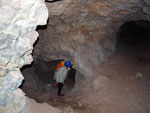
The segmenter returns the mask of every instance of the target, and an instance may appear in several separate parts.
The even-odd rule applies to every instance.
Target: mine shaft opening
[[[32,65],[28,66],[25,66],[25,67],[21,69],[22,73],[24,76],[24,82],[22,86],[20,87],[25,93],[28,97],[32,98],[38,102],[48,102],[54,98],[58,98],[57,95],[57,86],[54,86],[55,82],[56,82],[54,79],[54,75],[56,68],[57,65],[60,64],[61,61],[63,61],[63,59],[56,60],[50,61],[45,61],[41,58],[37,58],[36,61],[33,62]],[[68,71],[64,84],[63,91],[66,95],[75,87],[76,81],[76,72],[78,72],[76,69],[72,68]]]
[[[130,57],[133,61],[137,62],[135,61],[142,63],[146,63],[150,62],[150,57],[149,59],[150,51],[150,23],[149,21],[145,21],[142,20],[138,21],[131,21],[126,23],[121,26],[118,32],[116,40],[116,53],[120,54],[118,53],[124,54],[124,59],[125,57],[129,59]]]
[[[135,55],[136,55],[144,53],[142,54],[148,54],[150,49],[150,23],[149,21],[145,21],[139,20],[141,21],[131,21],[126,23],[121,26],[119,31],[117,35],[116,48],[116,50],[121,51],[128,51],[136,53]]]
[[[150,67],[149,69],[150,63],[150,25],[150,21],[140,20],[138,21],[130,21],[120,26],[120,28],[117,34],[116,41],[116,50],[115,55],[116,53],[115,59],[117,62],[121,62],[118,66],[120,69],[122,66],[123,71],[125,70],[127,71],[123,73],[130,72],[130,74],[126,74],[126,76],[131,74],[137,77],[143,78],[143,79],[147,78],[148,81],[149,77],[148,74],[150,71]]]

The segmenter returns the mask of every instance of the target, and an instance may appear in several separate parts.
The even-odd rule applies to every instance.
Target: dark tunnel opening
[[[109,96],[113,94],[113,98],[109,100],[110,104],[114,97],[114,103],[117,103],[118,100],[120,104],[122,103],[123,107],[127,101],[128,106],[130,102],[130,108],[135,108],[140,107],[140,111],[139,109],[135,112],[145,113],[149,111],[149,106],[150,94],[150,74],[149,76],[150,70],[150,23],[147,21],[140,20],[142,21],[130,21],[121,25],[117,33],[115,48],[114,54],[107,59],[107,61],[102,64],[100,70],[101,75],[108,75],[111,80],[109,81],[110,87],[109,92],[110,90]],[[122,98],[121,100],[119,99]],[[127,108],[128,109],[129,105]]]
[[[56,68],[57,65],[60,64],[61,61],[63,61],[63,59],[56,60],[50,61],[45,61],[41,58],[37,58],[36,61],[33,62],[32,65],[28,66],[25,66],[25,67],[21,69],[21,71],[24,77],[24,81],[22,85],[20,87],[25,93],[28,97],[32,98],[38,102],[47,102],[53,98],[56,98],[57,94],[57,87],[55,86],[54,85],[56,81],[54,79],[54,75]],[[63,89],[63,92],[66,94],[72,90],[75,86],[76,81],[76,70],[73,68],[71,68],[68,72],[65,81]]]
[[[150,22],[148,21],[144,21],[140,20],[142,21],[131,21],[126,23],[121,26],[119,31],[117,35],[116,52],[121,52],[123,54],[127,53],[126,54],[127,57],[130,57],[139,61],[140,62],[146,63],[150,62],[150,57],[149,59],[150,51]]]
[[[121,50],[123,49],[127,50],[128,49],[135,50],[139,49],[137,50],[146,49],[150,49],[150,43],[149,45],[150,39],[150,23],[147,21],[132,21],[128,22],[124,24],[120,27],[120,29],[118,33],[117,40],[116,48]]]

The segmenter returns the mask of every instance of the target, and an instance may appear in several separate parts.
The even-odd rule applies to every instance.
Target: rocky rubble
[[[27,112],[28,113],[63,113],[63,111],[48,105],[49,104],[43,103],[41,104],[37,103],[33,100],[29,98],[26,99],[29,101],[29,108]]]
[[[24,94],[18,87],[22,84],[22,80],[24,79],[20,71],[21,67],[32,62],[32,58],[31,54],[33,49],[33,44],[37,38],[39,34],[35,31],[37,25],[41,25],[46,24],[46,23],[48,16],[47,9],[44,3],[44,0],[1,0],[0,3],[0,113],[20,113],[25,112],[26,108],[26,100]]]

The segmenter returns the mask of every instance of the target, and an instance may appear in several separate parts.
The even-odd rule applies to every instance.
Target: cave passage
[[[132,50],[140,52],[145,52],[149,50],[150,50],[150,23],[147,21],[131,21],[126,23],[121,26],[119,31],[118,34],[117,38],[117,42],[116,46],[117,50]]]
[[[51,61],[45,61],[42,59],[37,59],[36,62],[35,60],[31,66],[27,66],[22,69],[22,73],[23,73],[25,79],[23,85],[22,84],[21,88],[25,93],[27,96],[34,99],[38,102],[45,102],[51,99],[51,98],[55,98],[57,93],[57,87],[54,86],[55,81],[54,78],[54,73],[56,69],[56,67],[63,59]],[[63,91],[66,94],[73,89],[75,85],[76,75],[76,70],[74,68],[70,68],[72,69],[67,73],[67,77],[64,84]]]
[[[148,21],[144,21],[140,20],[142,21],[131,21],[124,24],[120,27],[120,29],[118,33],[116,47],[116,52],[121,52],[121,54],[127,54],[124,56],[129,57],[135,59],[139,62],[147,63],[150,62],[150,57],[149,59],[150,51],[150,23]]]
[[[101,66],[100,71],[100,75],[107,75],[110,80],[109,82],[110,84],[109,88],[108,88],[110,92],[108,97],[112,95],[114,97],[107,101],[109,102],[107,103],[114,103],[111,105],[112,107],[115,102],[115,104],[118,103],[119,110],[121,108],[121,104],[123,106],[127,105],[129,107],[122,107],[126,113],[138,113],[136,112],[143,113],[148,113],[149,111],[150,95],[150,75],[149,77],[150,69],[150,24],[148,21],[144,21],[140,20],[142,21],[132,21],[125,23],[121,26],[120,26],[116,39],[116,48],[114,54],[108,58],[108,61]],[[117,108],[116,104],[114,108]],[[136,108],[141,108],[139,109]],[[126,111],[131,111],[129,112]]]

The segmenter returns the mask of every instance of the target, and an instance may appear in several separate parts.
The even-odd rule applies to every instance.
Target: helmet
[[[70,61],[66,61],[65,64],[66,67],[71,67],[72,65]]]
[[[65,61],[62,61],[61,64],[61,66],[64,66],[65,65]]]

